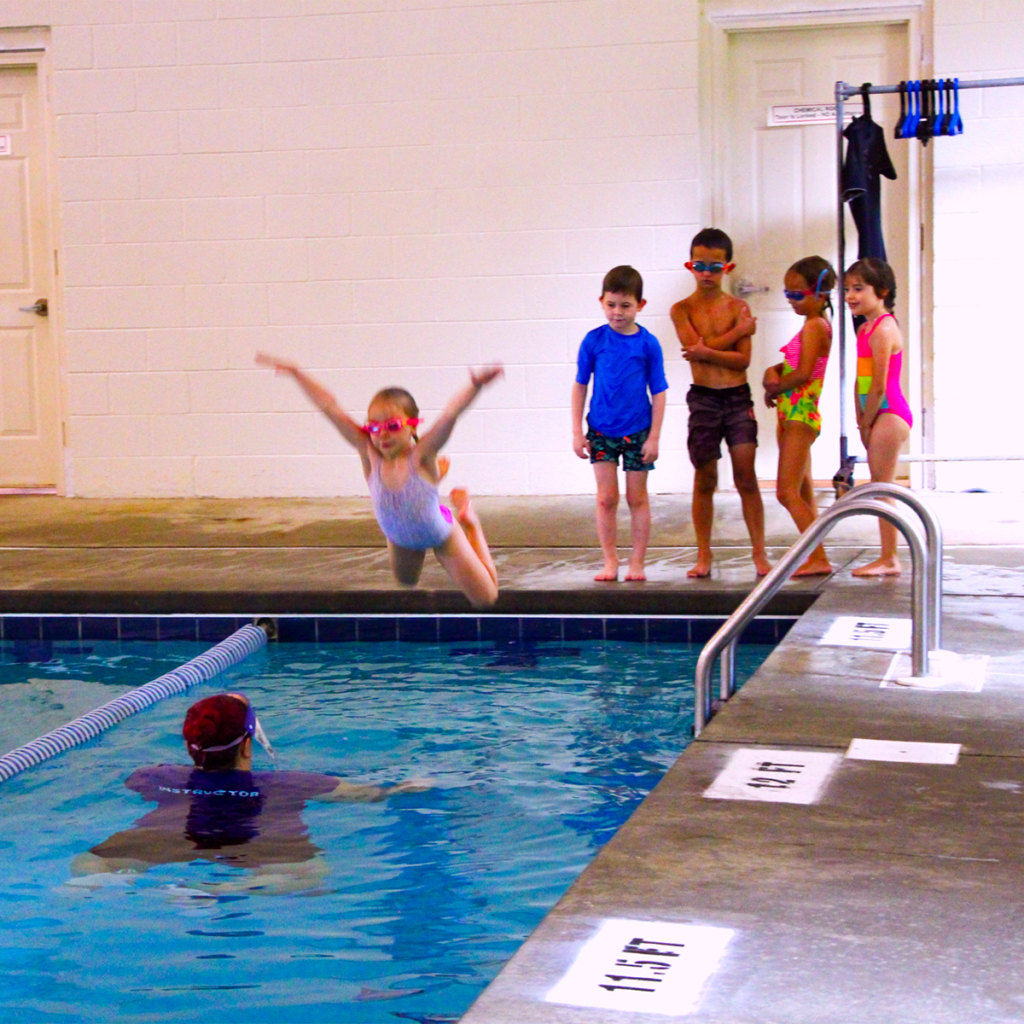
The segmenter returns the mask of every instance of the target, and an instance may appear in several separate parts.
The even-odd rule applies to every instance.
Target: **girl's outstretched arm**
[[[436,454],[448,440],[457,419],[472,402],[483,388],[505,373],[501,363],[484,367],[478,371],[470,370],[470,384],[455,394],[449,401],[438,419],[423,436],[414,449],[420,461]]]
[[[358,423],[339,407],[334,395],[295,364],[260,351],[254,359],[259,364],[273,368],[277,373],[291,376],[314,404],[329,418],[345,439],[364,457],[369,444],[367,436]]]

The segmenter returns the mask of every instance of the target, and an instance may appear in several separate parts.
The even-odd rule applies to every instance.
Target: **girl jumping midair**
[[[767,369],[763,381],[766,405],[777,408],[779,457],[777,480],[777,498],[791,515],[801,534],[812,524],[817,515],[811,467],[810,449],[822,429],[818,406],[832,340],[831,325],[825,313],[832,310],[830,294],[836,283],[836,274],[828,261],[819,256],[811,256],[794,263],[784,275],[784,293],[794,311],[805,318],[802,328],[782,350],[784,361]],[[822,545],[818,545],[802,566],[795,571],[794,576],[827,575],[833,571]]]
[[[902,335],[893,311],[896,293],[896,279],[891,267],[883,260],[869,257],[856,261],[848,270],[845,277],[846,302],[852,313],[866,318],[857,335],[857,372],[855,392],[855,405],[860,435],[867,452],[872,481],[894,482],[900,449],[908,439],[913,422],[911,410],[902,392],[900,383],[903,349]],[[880,520],[881,557],[852,571],[854,576],[879,576],[898,575],[902,570],[897,554],[897,531],[893,525]]]
[[[384,388],[372,398],[364,427],[341,409],[334,396],[295,364],[261,352],[255,361],[291,376],[359,454],[377,520],[387,539],[392,571],[400,584],[415,585],[420,577],[427,548],[433,549],[439,562],[475,608],[493,606],[498,596],[497,573],[478,517],[464,489],[453,489],[450,494],[456,517],[438,501],[438,452],[449,438],[456,421],[483,388],[504,373],[500,364],[469,372],[471,383],[452,397],[438,419],[421,439],[416,435],[420,412],[412,396],[402,388]]]

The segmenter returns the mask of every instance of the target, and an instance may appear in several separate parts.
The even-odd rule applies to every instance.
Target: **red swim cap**
[[[201,700],[189,708],[184,721],[182,734],[195,764],[202,766],[205,762],[205,753],[208,748],[232,746],[247,734],[246,723],[248,704],[240,697],[230,694],[219,694]]]

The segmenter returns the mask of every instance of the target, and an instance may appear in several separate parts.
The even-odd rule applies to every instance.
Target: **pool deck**
[[[645,1009],[644,992],[630,993],[628,1008],[598,1009],[544,1001],[603,920],[685,923],[732,930],[732,938],[687,1020],[720,1024],[932,1024],[1024,1021],[1024,895],[1024,532],[1019,495],[930,495],[946,533],[944,647],[991,658],[982,692],[940,692],[879,687],[894,655],[888,651],[818,645],[837,615],[909,616],[909,571],[899,580],[855,581],[848,571],[875,544],[876,526],[868,519],[844,522],[828,547],[839,570],[830,579],[792,582],[779,597],[801,611],[818,598],[742,691],[722,709],[466,1014],[462,1024],[653,1024],[672,1017]],[[388,578],[385,555],[364,501],[204,501],[103,502],[0,497],[0,612],[210,612],[455,611],[467,608],[435,566],[428,566],[420,590],[397,589]],[[648,584],[596,584],[591,498],[479,499],[504,584],[498,614],[688,614],[728,611],[754,583],[736,496],[722,495],[716,569],[710,581],[689,581],[684,573],[693,555],[686,496],[657,498]],[[748,748],[833,754],[838,766],[815,804],[771,803],[702,796],[736,750]],[[842,759],[853,738],[962,744],[956,765]],[[793,537],[789,520],[766,494],[770,548],[777,554]],[[610,968],[596,960],[587,981],[592,988]]]

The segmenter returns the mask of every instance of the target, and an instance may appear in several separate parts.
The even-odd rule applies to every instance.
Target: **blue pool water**
[[[260,652],[210,684],[161,702],[91,742],[0,785],[0,1004],[7,1018],[22,1021],[209,1021],[229,1014],[250,1022],[454,1022],[661,776],[689,740],[696,645],[584,642],[281,644]],[[244,872],[205,861],[157,866],[143,874],[74,880],[70,861],[154,808],[123,783],[139,765],[186,762],[179,727],[190,702],[226,688],[247,692],[278,752],[277,769],[321,772],[375,784],[428,775],[435,788],[366,804],[309,804],[303,815],[313,842],[324,850],[326,873],[309,888],[285,896],[233,891],[212,898],[200,887],[235,882]],[[158,675],[208,646],[188,643],[98,642],[36,650],[0,644],[0,694],[5,699],[4,746],[19,743],[89,707]],[[748,676],[771,648],[740,647],[740,680]],[[258,751],[255,769],[271,767]]]

